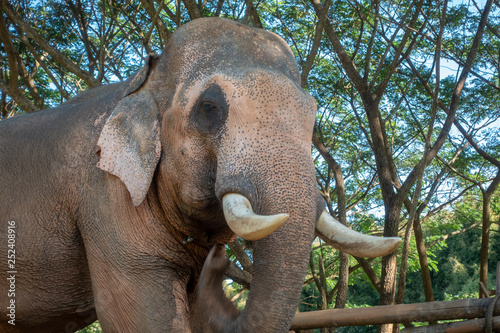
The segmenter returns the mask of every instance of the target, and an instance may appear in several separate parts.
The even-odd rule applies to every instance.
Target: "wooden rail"
[[[390,323],[415,322],[423,322],[443,320],[469,319],[484,318],[489,304],[493,301],[493,298],[482,298],[480,299],[470,299],[421,303],[377,306],[373,307],[349,309],[336,309],[297,313],[293,319],[291,329],[294,330],[335,327],[350,326],[378,325]],[[495,306],[493,313],[494,317],[500,315],[500,301]]]

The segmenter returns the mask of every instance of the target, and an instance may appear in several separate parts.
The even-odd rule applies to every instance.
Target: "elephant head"
[[[332,218],[324,214],[324,204],[319,195],[311,154],[311,141],[316,111],[315,100],[300,87],[300,74],[293,54],[285,42],[277,35],[223,19],[206,18],[193,21],[181,27],[172,37],[161,56],[151,55],[145,67],[127,82],[120,100],[107,120],[98,141],[101,149],[99,167],[119,177],[126,186],[134,206],[152,205],[154,196],[160,204],[168,224],[185,235],[203,238],[212,244],[223,244],[236,235],[255,241],[252,289],[245,309],[241,315],[233,310],[220,289],[224,262],[217,253],[212,252],[208,258],[198,286],[199,301],[214,332],[276,332],[287,331],[298,302],[315,232],[332,244],[359,255],[367,256],[385,254],[397,246],[399,240],[389,239],[383,241],[366,238],[338,225]],[[382,249],[376,254],[372,246]]]

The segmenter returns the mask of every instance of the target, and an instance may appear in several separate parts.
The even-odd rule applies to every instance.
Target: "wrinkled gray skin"
[[[97,88],[84,93],[56,108],[0,121],[0,246],[3,253],[7,251],[7,221],[15,221],[16,241],[15,326],[7,324],[8,285],[5,278],[7,259],[0,260],[0,332],[71,332],[90,324],[97,316],[105,332],[286,332],[297,305],[314,235],[314,225],[323,207],[319,201],[310,149],[310,143],[316,109],[314,100],[300,88],[299,72],[292,53],[283,40],[273,34],[222,19],[197,19],[183,26],[174,34],[161,56],[150,55],[145,66],[126,82]],[[220,248],[235,237],[227,226],[221,209],[221,197],[231,191],[247,196],[258,214],[288,213],[290,218],[285,225],[269,236],[255,242],[253,280],[246,308],[240,315],[224,297],[220,284],[225,263]],[[202,267],[213,245],[219,248],[211,254],[202,273]],[[184,245],[187,236],[195,239]]]

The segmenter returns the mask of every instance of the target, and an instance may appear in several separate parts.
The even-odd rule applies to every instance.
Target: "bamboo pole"
[[[419,327],[415,327],[407,328],[402,330],[403,333],[444,333],[442,332],[451,333],[481,333],[485,332],[485,318],[477,319],[458,322],[448,323],[433,325]],[[492,323],[493,321],[493,331],[496,332],[500,331],[500,317],[494,317]]]
[[[352,326],[377,325],[391,323],[414,322],[424,322],[442,320],[467,319],[480,318],[485,316],[488,305],[494,300],[491,298],[470,299],[409,304],[389,305],[351,309],[337,309],[298,313],[294,317],[291,328],[292,330],[335,327]],[[495,305],[494,315],[500,315],[500,302]]]

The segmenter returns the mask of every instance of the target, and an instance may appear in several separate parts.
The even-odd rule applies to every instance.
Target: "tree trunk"
[[[414,221],[414,230],[415,238],[419,260],[424,291],[426,301],[430,302],[434,301],[432,283],[429,270],[427,257],[426,250],[421,227],[420,222],[419,215]]]
[[[491,223],[490,217],[491,213],[491,199],[493,194],[500,183],[500,171],[499,169],[496,176],[486,191],[482,190],[483,198],[482,220],[483,224],[482,231],[481,250],[480,255],[480,281],[487,289],[488,269],[488,261],[489,239],[489,235]],[[480,297],[488,297],[488,295],[485,295],[480,287],[479,292]]]
[[[394,304],[396,280],[397,278],[397,251],[396,251],[382,258],[381,290],[380,299],[380,305],[390,305]],[[384,237],[397,236],[400,213],[400,207],[391,207],[386,213]],[[378,327],[377,332],[384,333],[392,332],[394,324],[386,324]]]

